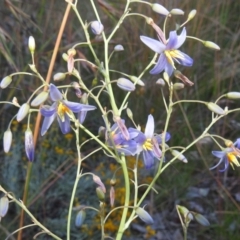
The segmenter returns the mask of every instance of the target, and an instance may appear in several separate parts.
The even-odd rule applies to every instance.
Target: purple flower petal
[[[219,170],[219,172],[225,172],[227,169],[229,165],[229,163],[227,159],[225,159],[225,165],[224,169]]]
[[[152,114],[148,115],[148,118],[145,130],[145,135],[147,139],[149,138],[150,140],[153,136],[154,132],[154,126],[155,128],[154,123],[154,119],[152,115],[150,115]]]
[[[154,165],[154,159],[153,152],[151,151],[145,151],[144,149],[143,153],[143,157],[144,163],[146,168],[149,169]]]
[[[156,138],[154,138],[152,139],[153,149],[153,153],[156,158],[160,159],[162,155],[162,151],[160,149]]]
[[[86,111],[95,110],[96,108],[95,106],[84,104],[74,102],[63,100],[63,102],[72,112],[77,113],[81,111]]]
[[[56,113],[54,114],[53,115],[49,117],[45,117],[42,125],[41,132],[41,136],[43,136],[47,131],[51,125],[55,118],[57,114]]]
[[[58,89],[54,84],[50,84],[49,88],[50,90],[50,96],[53,101],[58,101],[62,99],[63,98],[61,93]]]
[[[191,57],[184,53],[178,50],[175,51],[176,55],[174,58],[176,62],[177,61],[180,64],[184,66],[188,66],[189,67],[193,65],[193,59]]]
[[[168,76],[171,76],[174,70],[173,66],[167,61],[165,67],[165,72],[167,72]]]
[[[83,124],[84,121],[86,117],[87,113],[87,111],[80,111],[78,114],[78,119],[81,124]]]
[[[224,151],[212,151],[212,153],[215,157],[219,158],[223,158],[226,154],[226,152]]]
[[[67,114],[64,114],[64,121],[61,120],[59,116],[57,116],[57,119],[61,130],[63,134],[65,134],[69,132],[70,132],[70,120]]]
[[[176,49],[176,46],[178,42],[178,37],[176,31],[171,31],[169,35],[169,38],[166,46],[166,50]]]
[[[240,148],[240,138],[238,138],[234,144],[234,146],[238,148],[239,150]]]
[[[49,117],[53,115],[57,112],[56,107],[57,104],[55,103],[53,103],[52,106],[47,105],[43,105],[40,109],[40,113],[45,117]]]
[[[151,49],[155,52],[161,54],[166,48],[166,46],[162,43],[161,42],[151,38],[144,36],[140,36],[141,41]]]
[[[158,74],[164,70],[167,63],[167,60],[165,55],[164,53],[159,56],[161,57],[159,57],[157,62],[153,69],[150,71],[150,74]]]
[[[183,42],[184,43],[186,39],[186,28],[184,27],[181,33],[178,37],[178,41],[175,47],[177,49],[182,46]]]

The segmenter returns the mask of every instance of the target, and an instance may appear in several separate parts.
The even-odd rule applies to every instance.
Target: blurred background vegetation
[[[203,214],[211,223],[211,227],[202,227],[192,221],[189,230],[189,239],[200,239],[239,240],[240,230],[240,202],[239,169],[230,169],[223,174],[216,170],[209,172],[208,168],[214,164],[216,160],[211,154],[211,150],[218,150],[214,143],[206,139],[187,152],[188,164],[177,163],[172,165],[161,176],[156,186],[159,195],[151,194],[145,202],[156,223],[151,226],[146,226],[137,219],[126,234],[125,239],[181,240],[182,230],[175,208],[176,204],[184,205],[189,209]],[[190,0],[164,0],[159,3],[168,9],[179,8],[185,11],[185,16],[172,17],[168,23],[167,29],[171,30],[184,21],[190,10],[197,9],[197,15],[187,26],[188,35],[215,42],[221,47],[221,51],[214,51],[207,49],[199,42],[188,40],[181,49],[194,59],[194,66],[190,68],[178,68],[195,83],[193,87],[187,87],[178,93],[174,98],[213,101],[220,95],[229,91],[240,91],[240,61],[239,57],[240,47],[240,6],[238,1],[228,0],[209,1],[205,0],[194,1]],[[37,48],[35,56],[36,65],[42,76],[46,76],[53,49],[66,6],[65,0],[27,0],[23,1],[5,0],[0,2],[1,21],[0,26],[0,79],[16,71],[29,71],[28,65],[31,60],[27,45],[30,34],[35,37]],[[71,133],[64,136],[60,133],[56,123],[44,137],[39,138],[32,173],[27,204],[36,217],[50,229],[64,239],[68,207],[73,183],[75,178],[76,160],[74,137]],[[133,75],[138,75],[154,53],[140,42],[139,35],[155,36],[153,29],[140,18],[128,17],[110,44],[110,50],[117,44],[122,44],[126,51],[115,54],[112,59],[111,68]],[[27,166],[27,161],[24,150],[24,132],[26,128],[26,121],[19,123],[13,122],[12,128],[14,141],[9,154],[4,154],[1,144],[0,149],[1,166],[0,171],[0,184],[9,191],[13,192],[18,199],[22,198]],[[172,136],[169,145],[185,146],[203,131],[210,121],[211,115],[203,105],[183,104],[182,108],[178,107],[174,109],[169,129]],[[164,125],[165,114],[159,88],[154,85],[159,76],[150,76],[147,72],[142,79],[146,84],[145,88],[137,87],[128,105],[133,111],[135,121],[144,126],[148,114],[152,113],[156,121],[156,132],[162,132]],[[66,64],[60,56],[77,42],[85,41],[84,34],[73,12],[71,12],[65,29],[57,59],[54,68],[54,72],[66,72]],[[24,103],[39,83],[36,79],[22,75],[14,77],[10,88],[0,90],[0,100],[10,100],[16,95],[20,104]],[[101,177],[109,191],[112,174],[117,167],[116,163],[101,154],[96,154],[84,163],[84,171],[92,171]],[[124,0],[99,0],[95,3],[101,14],[105,32],[109,33],[124,9]],[[240,131],[239,114],[235,113],[223,119],[212,128],[211,132],[235,141]],[[84,226],[80,230],[72,226],[72,239],[99,239],[98,216],[88,210]],[[75,207],[81,204],[98,206],[94,185],[90,177],[80,181],[75,201]],[[0,226],[0,238],[4,239],[11,232],[18,228],[20,209],[12,203],[6,217],[2,219]],[[0,140],[16,110],[14,106],[0,105]],[[161,27],[164,19],[143,4],[131,4],[132,11],[144,13],[152,18]],[[89,0],[81,0],[77,6],[85,21],[95,20]],[[88,66],[78,65],[84,80],[90,86],[99,80]],[[85,125],[97,134],[101,117],[98,113],[89,113]],[[118,226],[120,214],[116,213],[106,225],[106,233],[113,236]],[[117,199],[116,205],[121,204],[124,190],[122,183],[121,173],[119,173],[116,189]],[[140,182],[150,181],[154,173],[146,171],[142,166]],[[23,231],[23,239],[29,239],[40,230],[36,228],[29,228]],[[239,107],[239,101],[221,100],[221,107]],[[86,46],[85,48],[78,48],[78,55],[94,60]],[[102,55],[102,42],[92,35],[93,43],[98,53]],[[84,150],[86,154],[95,148],[95,144],[90,144]],[[115,91],[119,103],[123,96],[121,91]],[[32,220],[25,216],[25,224],[30,224]],[[37,239],[50,239],[45,234]],[[113,74],[112,79],[120,77],[120,74]],[[69,83],[74,80],[70,77],[66,80]],[[108,105],[107,99],[103,99],[104,105]],[[133,164],[134,160],[130,158],[129,165]],[[32,118],[32,129],[34,129],[34,118]],[[87,137],[82,133],[82,141]],[[168,96],[167,88],[163,90]]]

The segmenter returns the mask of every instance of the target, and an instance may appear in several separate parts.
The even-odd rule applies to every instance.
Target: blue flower
[[[153,69],[149,72],[152,74],[157,74],[162,72],[163,71],[167,72],[170,77],[175,69],[176,70],[175,64],[174,61],[184,66],[192,66],[193,62],[193,59],[186,54],[177,49],[185,42],[186,38],[186,30],[187,29],[183,28],[182,33],[178,36],[176,32],[177,31],[171,31],[169,35],[169,39],[167,40],[163,39],[163,35],[158,32],[157,33],[159,40],[158,42],[157,40],[144,36],[140,36],[141,41],[145,44],[156,53],[160,54],[160,57],[159,57],[157,62]]]
[[[136,154],[137,150],[137,144],[135,140],[133,139],[136,138],[139,134],[141,132],[136,129],[132,128],[127,129],[125,125],[125,121],[121,119],[122,120],[119,120],[111,127],[110,132],[107,136],[106,142],[108,146],[109,146],[116,149],[118,151],[117,152],[125,154],[127,156],[131,155],[133,156]]]
[[[56,117],[63,135],[64,134],[68,133],[70,130],[70,120],[73,119],[73,113],[78,113],[82,111],[88,111],[96,109],[96,107],[95,106],[82,104],[68,101],[63,99],[63,97],[61,93],[54,84],[50,84],[49,89],[50,93],[50,97],[54,103],[51,106],[47,105],[42,106],[40,110],[41,114],[45,117],[42,126],[41,131],[41,135],[44,135],[47,131]]]
[[[143,152],[143,157],[144,163],[146,168],[151,168],[154,164],[154,158],[160,159],[162,155],[162,151],[160,150],[159,146],[162,142],[162,134],[158,135],[154,135],[154,119],[151,113],[148,117],[148,118],[144,134],[140,132],[136,139],[136,140],[138,144],[138,153]],[[165,133],[165,142],[169,140],[170,139],[170,135],[169,133]]]
[[[210,170],[212,170],[216,168],[221,164],[224,163],[224,168],[220,170],[219,171],[219,172],[223,172],[226,171],[230,164],[234,170],[234,166],[235,164],[238,168],[240,166],[239,161],[238,163],[237,157],[240,157],[240,154],[239,149],[231,148],[227,148],[222,151],[212,151],[212,154],[216,157],[220,159],[218,163],[216,165],[209,169]]]

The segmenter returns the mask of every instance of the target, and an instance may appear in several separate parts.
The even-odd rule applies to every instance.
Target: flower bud
[[[86,217],[86,212],[84,210],[80,210],[77,215],[75,221],[75,226],[77,227],[81,227]]]
[[[98,130],[98,135],[101,137],[105,138],[106,128],[102,126],[100,126]]]
[[[130,76],[130,80],[135,84],[135,83],[141,86],[145,86],[144,82],[140,79],[135,76]]]
[[[155,4],[152,4],[152,10],[156,12],[157,13],[164,15],[166,15],[166,17],[169,13],[169,12],[166,8],[161,5],[157,3],[153,3]]]
[[[135,210],[136,213],[141,220],[148,224],[153,224],[154,222],[152,218],[147,211],[146,211],[142,208],[141,207],[137,207]]]
[[[126,113],[127,111],[127,115],[131,120],[133,118],[133,114],[131,110],[132,109],[127,108]]]
[[[34,145],[33,136],[32,132],[30,128],[28,128],[25,132],[25,150],[28,160],[32,162],[34,159]]]
[[[192,219],[193,221],[193,217],[194,218],[192,213],[185,207],[184,206],[176,205],[176,208],[179,214],[179,218],[180,216],[182,220],[187,226],[189,224]]]
[[[93,181],[97,184],[98,184],[100,188],[101,188],[104,193],[106,193],[106,189],[104,184],[103,184],[101,180],[97,175],[93,174]]]
[[[66,75],[67,74],[63,73],[59,72],[59,73],[54,74],[53,79],[55,81],[60,81],[65,79]]]
[[[169,83],[169,77],[168,73],[164,71],[163,76],[164,80],[168,83]]]
[[[99,35],[103,32],[104,28],[104,26],[98,21],[94,21],[92,22],[91,23],[91,31],[94,33],[92,34]]]
[[[226,97],[230,99],[239,99],[240,97],[240,92],[230,92],[224,95],[226,96]]]
[[[165,81],[161,78],[157,80],[156,83],[157,84],[161,86],[162,87],[166,86],[165,85]]]
[[[194,18],[197,12],[195,9],[193,11],[192,9],[188,15],[188,20],[190,20]]]
[[[9,200],[7,196],[4,196],[0,198],[0,221],[1,219],[1,218],[5,216],[8,210],[9,206]]]
[[[126,91],[134,91],[135,89],[135,85],[129,80],[125,78],[119,78],[117,81],[117,83],[118,87]]]
[[[171,154],[175,157],[177,157],[177,159],[185,163],[187,163],[188,162],[185,156],[178,151],[176,150],[171,150]]]
[[[224,115],[225,113],[225,111],[220,107],[216,104],[212,102],[208,102],[210,103],[207,103],[207,106],[209,110],[219,115]]]
[[[35,40],[33,36],[30,36],[28,42],[28,46],[31,53],[32,54],[33,54],[35,50],[35,45],[36,47],[35,42]]]
[[[210,224],[208,220],[202,215],[198,213],[193,213],[193,215],[196,221],[202,225],[203,226],[210,226]]]
[[[204,41],[203,43],[205,47],[211,48],[215,50],[220,50],[220,47],[216,44],[214,42],[208,41]]]
[[[11,83],[12,81],[12,77],[11,76],[7,76],[3,78],[0,84],[0,87],[3,89],[7,88]]]
[[[12,142],[12,133],[9,127],[4,133],[3,142],[4,148],[4,152],[7,153],[9,152]]]
[[[29,111],[30,107],[28,103],[24,103],[20,108],[17,114],[17,121],[19,122],[23,120],[25,118]]]
[[[76,54],[76,50],[73,48],[69,49],[67,52],[68,56],[75,56]]]
[[[14,105],[20,108],[20,106],[16,97],[13,97],[12,102]]]
[[[115,191],[113,186],[111,186],[110,191],[110,206],[113,207],[114,206],[115,196]]]
[[[179,90],[183,89],[185,85],[182,83],[174,83],[173,86],[173,90]]]
[[[228,147],[232,147],[233,146],[233,142],[231,140],[227,140],[227,138],[224,142],[227,148]]]
[[[31,105],[32,107],[36,107],[44,103],[47,99],[49,95],[49,92],[43,91],[39,94],[32,100]]]
[[[175,8],[177,9],[172,9],[170,12],[170,14],[175,15],[184,15],[184,11],[180,10],[182,9]]]
[[[96,189],[96,193],[98,198],[101,202],[105,201],[105,194],[102,189],[101,187],[97,187]]]
[[[114,48],[114,51],[124,51],[124,47],[123,46],[119,44],[120,45],[116,45]]]
[[[68,61],[69,56],[67,55],[69,54],[64,53],[63,52],[62,57],[64,60],[64,61]]]
[[[33,64],[29,64],[30,69],[35,73],[39,73],[38,72],[35,65]]]

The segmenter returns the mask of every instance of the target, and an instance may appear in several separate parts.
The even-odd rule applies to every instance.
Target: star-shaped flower
[[[183,28],[182,33],[178,36],[176,32],[177,31],[171,31],[169,35],[169,39],[168,40],[164,39],[164,34],[157,32],[157,35],[159,39],[159,41],[156,40],[145,36],[140,36],[141,41],[145,44],[156,53],[160,54],[160,57],[159,57],[157,62],[153,69],[149,72],[152,74],[157,74],[162,72],[163,71],[167,72],[170,77],[175,69],[176,70],[175,64],[174,61],[184,66],[192,66],[193,62],[193,59],[186,54],[177,49],[182,46],[186,39],[186,30],[187,29]],[[160,28],[157,29],[160,31]]]

